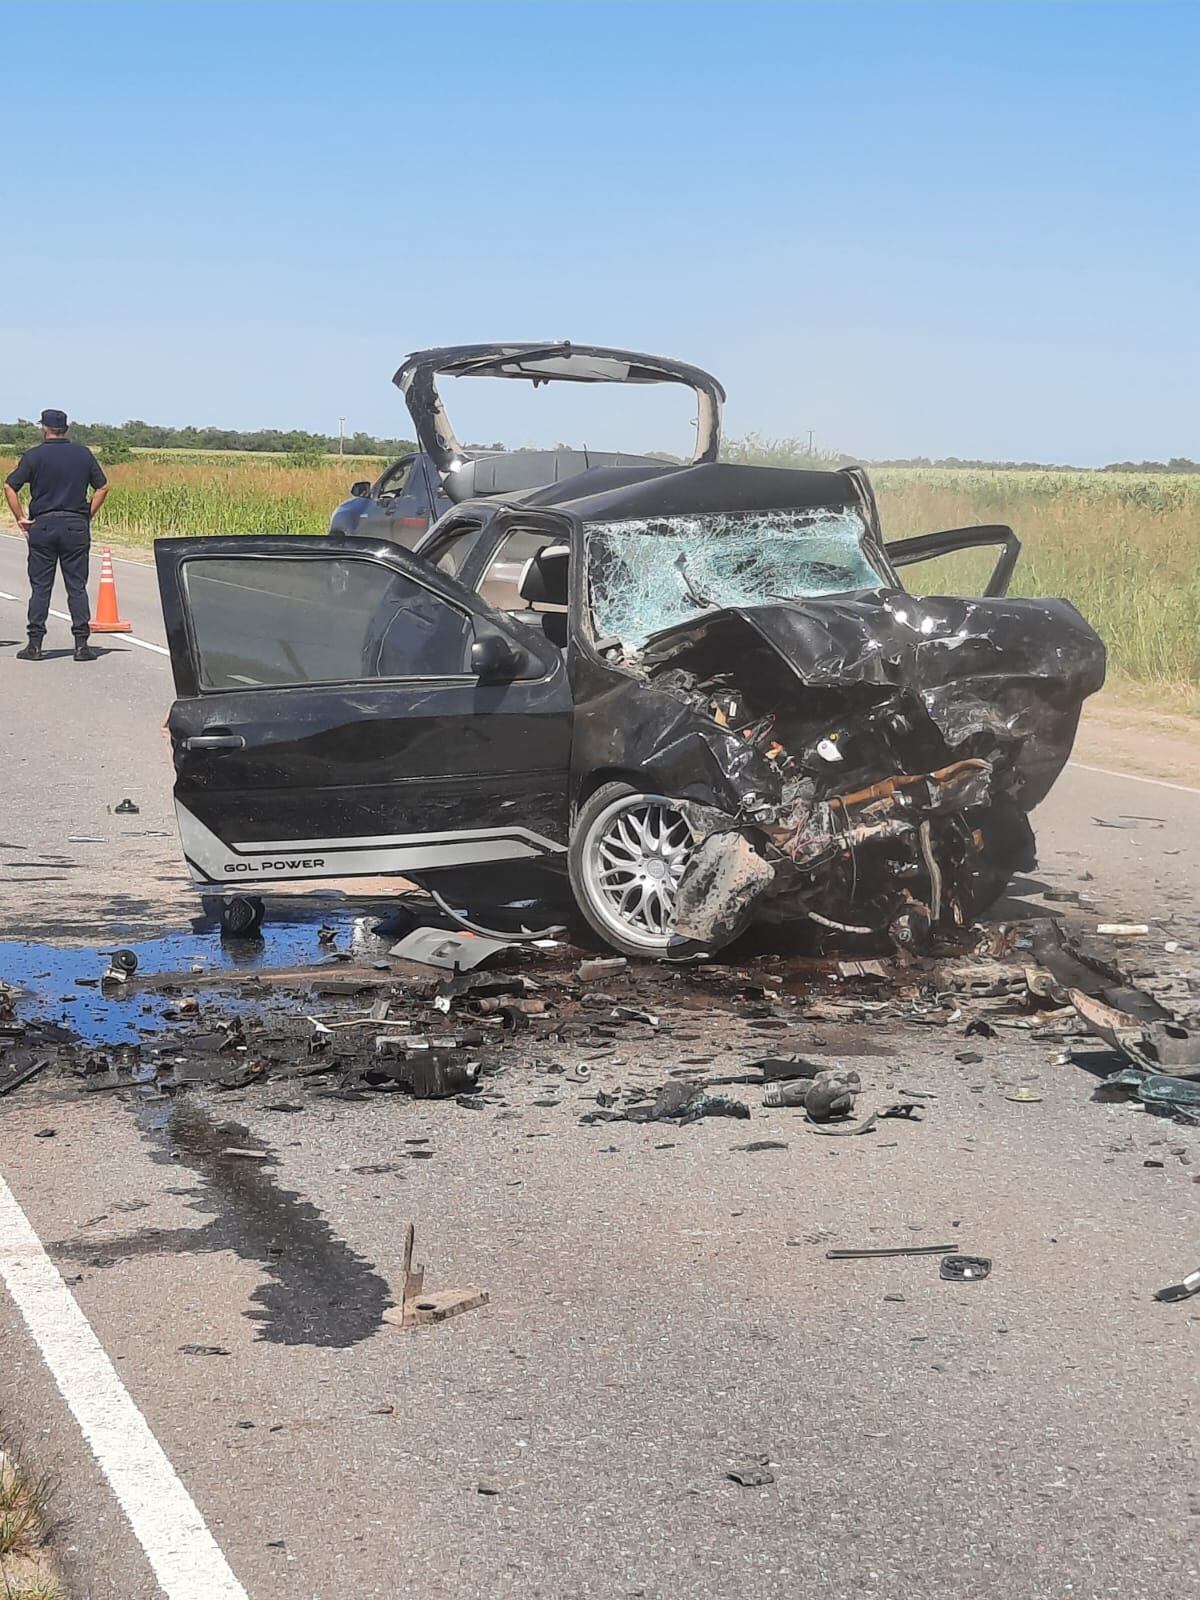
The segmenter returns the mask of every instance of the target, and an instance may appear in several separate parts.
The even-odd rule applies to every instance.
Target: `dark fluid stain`
[[[277,1344],[346,1348],[369,1338],[380,1326],[384,1310],[394,1304],[388,1284],[367,1261],[336,1236],[314,1204],[275,1184],[270,1162],[224,1154],[227,1147],[260,1148],[244,1125],[213,1121],[195,1105],[180,1101],[167,1107],[143,1108],[146,1130],[154,1144],[153,1159],[162,1164],[186,1164],[200,1180],[197,1188],[184,1191],[193,1209],[218,1213],[200,1227],[163,1230],[145,1229],[119,1238],[90,1241],[81,1237],[56,1244],[55,1254],[105,1267],[119,1260],[170,1253],[188,1254],[229,1250],[260,1267],[268,1279],[253,1292],[247,1317],[258,1324],[260,1339]]]

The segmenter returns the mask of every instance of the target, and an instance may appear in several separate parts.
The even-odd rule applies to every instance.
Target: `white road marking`
[[[144,1551],[167,1600],[249,1600],[246,1594],[146,1421],[118,1377],[97,1336],[46,1253],[34,1229],[4,1179],[0,1175],[0,1274]]]
[[[1194,795],[1200,795],[1200,788],[1194,787],[1120,771],[1099,767],[1071,760],[1068,765],[1073,768],[1096,774],[1145,784]]]
[[[170,652],[168,648],[149,641],[140,639],[131,634],[116,636],[125,642],[163,656],[169,656]],[[48,615],[70,622],[69,614],[51,608]],[[15,602],[19,601],[19,597],[0,590],[0,597]],[[105,635],[95,635],[101,638]]]

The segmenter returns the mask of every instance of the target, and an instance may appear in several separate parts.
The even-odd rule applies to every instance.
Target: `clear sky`
[[[1081,462],[1200,453],[1200,5],[1136,4],[568,4],[29,4],[0,2],[6,205],[0,256],[0,419],[60,404],[82,419],[257,426],[409,432],[392,371],[412,348],[473,340],[569,338],[679,356],[715,370],[729,391],[728,434],[802,435],[867,456],[942,454]],[[451,411],[462,438],[683,449],[690,410],[680,395],[482,383],[453,385]]]

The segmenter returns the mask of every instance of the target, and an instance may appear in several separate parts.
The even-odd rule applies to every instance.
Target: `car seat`
[[[566,649],[568,634],[568,577],[569,547],[564,545],[546,545],[526,562],[521,575],[518,591],[530,613],[536,605],[557,606],[565,609],[537,613],[537,619],[546,638],[560,649]]]

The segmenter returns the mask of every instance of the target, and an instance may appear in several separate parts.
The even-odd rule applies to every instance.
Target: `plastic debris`
[[[732,1465],[726,1470],[725,1477],[743,1487],[757,1487],[769,1485],[775,1482],[774,1474],[767,1467],[768,1457],[763,1456],[754,1458],[748,1461]]]
[[[967,1282],[982,1280],[990,1274],[992,1264],[990,1258],[960,1254],[950,1254],[943,1256],[939,1266],[939,1276],[946,1281]]]
[[[513,948],[508,942],[478,935],[425,927],[416,929],[388,951],[392,957],[456,972],[470,971],[499,952]]]
[[[582,961],[576,969],[575,976],[581,982],[588,983],[600,981],[619,975],[627,969],[628,963],[625,958],[596,958]]]

